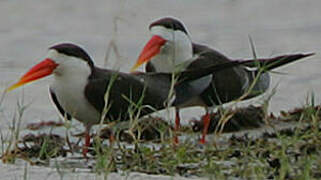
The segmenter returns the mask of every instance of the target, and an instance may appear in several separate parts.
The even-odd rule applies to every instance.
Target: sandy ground
[[[316,103],[320,104],[321,78],[321,63],[319,54],[321,45],[321,22],[320,10],[321,2],[316,0],[303,1],[299,0],[242,1],[234,0],[204,0],[200,1],[182,0],[173,1],[169,0],[143,0],[135,1],[101,0],[93,1],[75,0],[65,1],[61,0],[53,1],[30,0],[26,1],[2,0],[0,6],[0,92],[15,80],[30,67],[41,60],[45,56],[47,48],[55,43],[69,41],[82,45],[90,54],[98,66],[103,66],[105,53],[109,42],[114,38],[118,46],[122,59],[116,61],[113,55],[107,66],[126,72],[132,66],[144,44],[149,38],[148,28],[149,23],[157,18],[170,15],[180,18],[186,25],[194,41],[210,45],[232,58],[251,58],[251,52],[248,41],[248,34],[254,39],[258,56],[267,57],[286,53],[303,52],[317,52],[315,56],[304,61],[301,61],[278,70],[287,74],[283,75],[273,74],[272,87],[277,86],[277,92],[273,97],[271,102],[270,111],[277,112],[282,109],[289,109],[302,105],[308,93],[316,92]],[[25,113],[22,124],[46,120],[57,120],[57,114],[48,97],[48,78],[6,95],[1,108],[1,122],[0,129],[5,133],[16,107],[16,99],[24,97],[24,101],[31,104]],[[1,174],[7,174],[10,179],[20,179],[12,174],[22,171],[21,167],[1,165]],[[192,108],[184,113],[183,120],[198,116],[203,112],[198,108]],[[114,30],[113,19],[119,19],[116,34]],[[39,168],[48,173],[55,173],[55,169]],[[30,171],[38,172],[38,167],[32,167]],[[89,178],[96,175],[86,174]],[[54,176],[47,179],[60,178]]]
[[[1,165],[1,180],[7,180],[24,179],[25,171],[27,175],[27,179],[42,180],[55,180],[60,179],[60,180],[64,179],[69,180],[102,180],[106,179],[113,180],[151,180],[149,179],[156,180],[173,180],[171,179],[180,180],[188,180],[199,179],[201,180],[206,178],[193,177],[195,178],[186,178],[178,176],[173,176],[150,175],[139,173],[130,173],[126,175],[117,173],[111,173],[107,176],[90,173],[73,169],[64,170],[59,172],[50,168],[35,166],[23,165],[19,166],[15,165],[10,165],[4,164],[6,165]]]

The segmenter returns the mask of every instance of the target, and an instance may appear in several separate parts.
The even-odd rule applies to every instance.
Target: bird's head
[[[178,47],[191,47],[191,41],[187,31],[184,26],[183,23],[176,19],[171,17],[166,17],[155,21],[149,25],[149,29],[152,35],[151,39],[147,42],[140,54],[136,63],[132,68],[131,71],[133,71],[143,64],[148,62],[154,57],[162,53],[169,53],[168,51],[172,50]],[[185,53],[183,48],[179,53]]]
[[[62,43],[53,46],[49,48],[48,53],[45,59],[39,63],[35,65],[26,73],[20,78],[18,82],[6,89],[7,92],[17,88],[23,85],[40,79],[53,74],[62,75],[66,69],[74,68],[78,65],[87,69],[90,70],[90,67],[94,66],[93,62],[88,54],[80,47],[76,45],[69,43]],[[70,67],[73,65],[75,67]]]

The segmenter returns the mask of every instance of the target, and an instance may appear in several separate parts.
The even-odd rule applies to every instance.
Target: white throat
[[[151,61],[157,72],[168,72],[181,71],[185,69],[190,63],[193,59],[193,54],[192,43],[190,38],[187,34],[183,32],[178,30],[174,31],[172,29],[168,29],[162,26],[153,26],[151,30],[152,35],[157,35],[167,40],[165,44],[161,49],[160,53],[153,57]]]

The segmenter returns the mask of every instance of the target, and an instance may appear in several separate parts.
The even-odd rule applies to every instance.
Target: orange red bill
[[[13,90],[25,84],[35,81],[51,74],[58,65],[52,60],[48,58],[38,64],[34,66],[26,73],[21,77],[19,81],[8,88],[7,87],[6,92],[12,91]]]
[[[154,56],[156,55],[160,52],[161,48],[166,42],[166,40],[159,36],[155,35],[147,42],[147,43],[144,47],[140,55],[139,56],[138,60],[137,60],[135,65],[132,67],[131,72],[132,72],[138,68],[138,67],[147,62]]]

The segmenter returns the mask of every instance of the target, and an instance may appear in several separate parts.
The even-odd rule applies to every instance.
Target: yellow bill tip
[[[141,64],[137,63],[131,68],[130,72],[134,72],[140,65]]]
[[[16,83],[9,87],[5,90],[6,93],[11,91],[23,85],[23,83],[18,83],[20,82]]]

